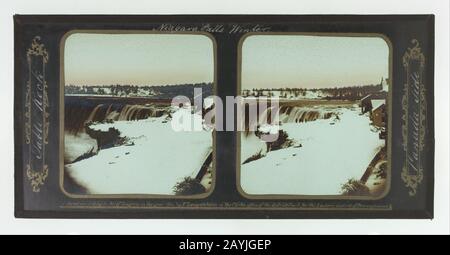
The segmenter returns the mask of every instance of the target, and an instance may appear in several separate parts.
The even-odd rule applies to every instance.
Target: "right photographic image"
[[[257,123],[254,129],[250,128],[250,117],[245,116],[244,127],[239,136],[237,187],[244,196],[254,198],[281,198],[368,199],[381,199],[390,189],[390,152],[389,145],[390,131],[389,126],[391,79],[391,45],[388,39],[378,34],[326,34],[318,33],[296,34],[267,34],[248,34],[240,42],[239,93],[243,100],[246,114],[257,112]],[[255,112],[247,109],[266,100],[272,102],[265,108],[255,106]],[[276,139],[265,139],[268,133],[275,134]],[[272,117],[276,111],[276,118]]]

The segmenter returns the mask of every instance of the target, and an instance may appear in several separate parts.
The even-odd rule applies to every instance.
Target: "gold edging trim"
[[[244,40],[248,37],[255,35],[281,35],[279,36],[288,35],[319,36],[328,37],[326,36],[343,37],[377,37],[383,39],[389,47],[389,71],[388,69],[389,75],[388,79],[389,83],[389,87],[387,103],[388,111],[388,142],[387,146],[388,168],[386,182],[386,187],[383,193],[379,197],[363,196],[326,195],[303,195],[281,194],[274,195],[268,194],[249,194],[244,191],[241,185],[240,177],[241,175],[241,164],[240,160],[241,152],[241,135],[238,131],[237,138],[237,148],[236,167],[237,165],[236,181],[237,189],[242,196],[248,199],[257,199],[261,200],[268,199],[281,199],[285,200],[300,199],[320,199],[343,200],[361,200],[368,201],[379,200],[385,197],[389,192],[391,187],[392,165],[391,159],[392,149],[392,112],[393,60],[393,48],[392,43],[386,35],[379,33],[344,33],[322,32],[250,32],[243,35],[239,42],[238,49],[238,54],[237,95],[241,95],[242,59],[242,51]]]
[[[49,55],[43,43],[41,43],[41,36],[35,36],[32,40],[30,48],[27,49],[28,79],[26,87],[25,114],[26,121],[25,124],[25,141],[29,148],[29,155],[28,162],[26,165],[26,174],[27,178],[30,183],[33,192],[40,192],[40,187],[43,186],[48,176],[49,168],[45,161],[45,145],[48,144],[49,116],[47,110],[49,103],[47,91],[48,87],[47,81],[45,79],[45,68],[49,58]],[[32,121],[31,104],[32,106],[31,78],[32,66],[31,68],[32,57],[42,57],[43,67],[43,89],[42,93],[43,99],[42,111],[43,111],[43,126],[42,128],[43,134],[42,155],[43,153],[42,162],[42,169],[38,170],[32,169],[31,162],[31,131]]]
[[[419,120],[418,131],[419,141],[418,147],[419,151],[418,160],[417,174],[411,174],[409,170],[407,159],[405,159],[405,163],[402,169],[401,176],[402,179],[409,191],[409,196],[415,196],[418,188],[423,179],[423,173],[424,171],[420,159],[421,155],[420,154],[423,150],[425,142],[425,135],[426,127],[425,129],[426,113],[426,104],[427,104],[425,95],[426,91],[423,81],[423,75],[425,64],[425,57],[421,50],[421,49],[418,39],[412,39],[411,42],[414,47],[408,47],[402,59],[406,74],[406,81],[403,88],[404,94],[402,98],[402,108],[403,112],[402,121],[402,128],[403,148],[407,158],[408,154],[408,115],[409,89],[410,61],[418,61],[420,64],[419,68],[420,76],[419,93],[420,93],[418,105],[419,105]]]
[[[391,211],[393,205],[389,204],[384,207],[354,207],[350,208],[344,207],[229,207],[221,206],[185,207],[172,207],[154,206],[154,207],[126,205],[120,206],[108,206],[86,205],[65,205],[59,206],[59,208],[66,209],[144,209],[146,210],[151,209],[172,210],[176,210],[180,209],[187,210],[232,210],[230,211],[238,210],[243,211],[260,210],[283,211],[334,211],[332,210],[341,211],[346,211],[350,210],[355,211]]]

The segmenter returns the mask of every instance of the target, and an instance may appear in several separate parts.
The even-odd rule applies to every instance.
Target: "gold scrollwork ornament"
[[[419,87],[420,94],[419,99],[419,123],[418,127],[419,141],[418,147],[420,153],[424,149],[426,125],[426,99],[425,95],[426,91],[425,86],[421,80]],[[425,65],[425,57],[421,50],[419,42],[416,38],[411,41],[414,47],[408,47],[408,48],[403,57],[403,64],[408,77],[410,70],[410,65],[411,61],[418,61],[421,75],[422,76]],[[401,177],[409,191],[409,196],[415,196],[418,188],[423,179],[423,167],[419,165],[415,174],[411,174],[409,170],[406,162],[403,168],[402,167]],[[406,153],[408,149],[408,117],[409,111],[408,106],[409,98],[409,84],[406,82],[403,89],[404,94],[402,98],[402,108],[403,112],[402,121],[403,121],[402,128],[403,148]]]
[[[40,192],[40,188],[45,182],[48,176],[49,169],[47,164],[45,164],[45,159],[43,158],[42,170],[37,171],[31,167],[31,162],[26,163],[26,174],[27,178],[30,182],[33,192]],[[42,57],[44,67],[48,63],[49,55],[43,43],[42,44],[40,36],[35,36],[32,40],[30,48],[29,47],[26,54],[27,56],[27,62],[31,73],[31,65],[32,57]],[[25,106],[25,117],[27,120],[25,123],[25,141],[28,146],[31,142],[31,100],[32,102],[31,89],[32,89],[31,78],[29,78],[26,85]],[[45,152],[45,145],[48,144],[49,114],[46,110],[49,104],[48,96],[47,92],[48,86],[47,82],[44,78],[43,83],[43,117],[44,121],[43,130],[43,141],[44,147],[42,148]]]

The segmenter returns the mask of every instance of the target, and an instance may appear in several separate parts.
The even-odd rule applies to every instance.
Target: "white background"
[[[410,234],[449,233],[449,48],[449,0],[407,0],[403,1],[381,0],[368,1],[356,0],[325,1],[319,0],[306,1],[294,0],[287,1],[235,0],[220,0],[178,1],[160,0],[156,1],[146,0],[97,0],[73,0],[69,1],[55,0],[38,0],[30,1],[17,0],[1,2],[0,38],[0,104],[1,128],[0,153],[1,157],[0,176],[0,234],[38,233],[57,234],[111,234],[116,233],[133,234],[327,234]],[[436,148],[435,219],[431,220],[82,220],[38,219],[15,219],[13,215],[14,202],[13,178],[14,174],[13,133],[13,14],[435,14],[436,27],[435,64],[435,130]]]

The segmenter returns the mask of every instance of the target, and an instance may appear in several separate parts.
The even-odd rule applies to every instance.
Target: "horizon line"
[[[63,86],[80,86],[78,87],[85,86],[136,86],[141,87],[145,86],[149,87],[156,86],[172,86],[183,85],[187,85],[204,84],[202,83],[208,84],[212,84],[215,82],[211,81],[209,82],[204,82],[186,83],[168,84],[152,84],[154,85],[146,84],[122,84],[124,83],[120,84],[66,84]]]

